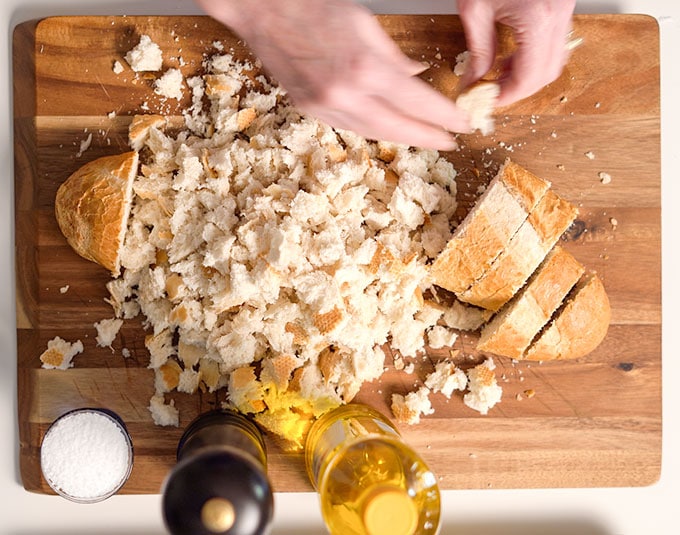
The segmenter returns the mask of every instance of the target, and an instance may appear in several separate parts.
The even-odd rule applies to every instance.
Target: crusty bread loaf
[[[135,150],[125,153],[102,157],[84,165],[73,173],[58,189],[55,201],[55,215],[60,228],[68,243],[78,254],[107,268],[116,277],[120,272],[120,253],[127,228],[127,224],[132,200],[132,185],[138,169],[138,154]]]
[[[577,208],[559,196],[554,191],[548,190],[532,212],[486,272],[466,290],[457,294],[460,300],[488,310],[497,311],[514,296],[544,259],[547,254],[567,228],[571,225],[577,214]]]
[[[494,316],[490,322],[482,329],[477,349],[512,358],[521,358],[532,340],[540,331],[584,272],[584,268],[573,255],[557,245],[549,254],[519,294]]]
[[[431,274],[435,284],[452,292],[462,292],[469,288],[471,284],[481,276],[504,249],[510,239],[514,235],[549,188],[550,183],[538,177],[512,161],[507,160],[502,166],[474,207],[457,228],[445,248],[432,265]]]
[[[596,274],[592,273],[583,277],[572,290],[562,306],[556,313],[546,327],[525,353],[523,359],[536,361],[579,358],[591,352],[599,345],[606,335],[611,317],[610,303],[602,282]]]

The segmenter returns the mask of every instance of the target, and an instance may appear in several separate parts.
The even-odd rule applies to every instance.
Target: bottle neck
[[[343,450],[359,440],[364,440],[370,437],[388,437],[399,440],[400,436],[395,426],[384,415],[368,406],[360,404],[347,404],[327,413],[314,423],[308,435],[305,448],[306,466],[309,478],[317,490],[326,468],[334,457]]]
[[[242,415],[231,411],[224,411],[216,410],[201,415],[188,426],[179,442],[177,450],[177,461],[197,454],[207,449],[224,448],[239,452],[248,456],[265,470],[267,464],[265,443],[262,434],[255,424]]]

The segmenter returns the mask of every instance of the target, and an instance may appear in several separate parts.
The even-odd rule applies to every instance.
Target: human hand
[[[571,22],[576,0],[458,0],[458,8],[465,32],[470,58],[470,62],[461,83],[468,84],[484,76],[492,66],[495,58],[497,39],[495,23],[502,23],[513,29],[517,48],[508,61],[505,75],[500,79],[501,91],[496,105],[503,106],[529,96],[559,77],[568,59],[570,50],[567,46],[567,36],[571,29]]]
[[[469,130],[468,116],[449,99],[415,75],[424,70],[423,65],[406,57],[383,30],[370,11],[350,0],[297,0],[275,1],[251,0],[196,0],[211,16],[228,26],[243,38],[262,62],[265,68],[282,86],[298,108],[338,128],[352,130],[365,137],[442,150],[451,150],[457,146],[450,132],[465,132]]]

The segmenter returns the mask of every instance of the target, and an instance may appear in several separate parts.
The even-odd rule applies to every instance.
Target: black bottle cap
[[[171,534],[212,535],[257,535],[267,533],[273,516],[273,494],[268,480],[261,466],[254,462],[251,457],[231,448],[209,448],[182,460],[174,467],[164,486],[162,506],[165,524]]]
[[[162,507],[166,526],[172,535],[259,535],[268,533],[273,514],[273,493],[266,474],[266,453],[264,440],[257,426],[245,416],[234,411],[216,410],[200,415],[188,425],[179,443],[177,451],[177,462],[164,483]]]

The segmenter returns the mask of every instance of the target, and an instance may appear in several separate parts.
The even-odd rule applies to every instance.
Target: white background
[[[0,8],[0,22],[6,33],[0,47],[0,161],[2,165],[0,173],[0,494],[3,506],[0,515],[0,534],[27,535],[47,534],[64,535],[104,534],[163,535],[159,496],[115,496],[99,504],[78,505],[57,497],[33,494],[24,491],[19,479],[16,397],[16,354],[14,297],[12,102],[12,75],[11,54],[12,30],[19,22],[55,15],[179,15],[200,13],[191,1],[146,0],[90,1],[45,0],[37,1],[4,0]],[[676,383],[680,374],[680,359],[676,354],[680,340],[677,315],[664,306],[663,321],[663,457],[661,478],[657,484],[642,488],[448,491],[444,493],[442,535],[602,535],[671,534],[680,533],[677,523],[680,488],[680,391]],[[663,303],[679,302],[680,296],[677,278],[680,262],[673,247],[679,240],[671,231],[679,228],[680,135],[676,132],[680,114],[676,93],[680,84],[680,62],[677,57],[680,46],[680,4],[676,0],[578,1],[577,12],[604,13],[646,13],[658,18],[661,33],[662,97],[663,290]],[[303,494],[277,494],[273,535],[308,535],[325,533],[315,493]],[[456,11],[454,0],[364,0],[363,4],[380,13],[451,13]]]

